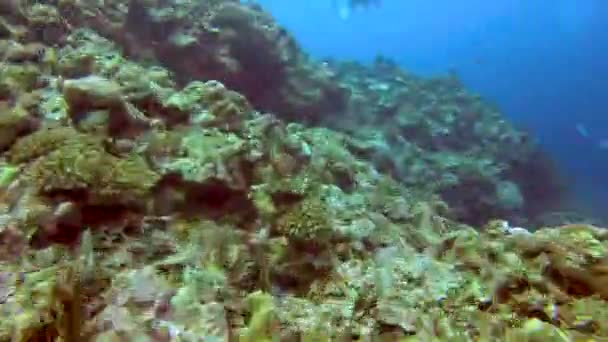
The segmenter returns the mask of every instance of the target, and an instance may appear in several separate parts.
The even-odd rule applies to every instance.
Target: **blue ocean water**
[[[604,215],[608,206],[608,93],[608,2],[603,0],[462,0],[383,0],[381,6],[344,12],[345,0],[260,0],[260,4],[270,12],[295,35],[301,45],[316,58],[349,59],[369,63],[379,54],[391,58],[408,70],[421,75],[431,75],[455,71],[467,87],[500,107],[507,117],[520,127],[530,131],[549,154],[556,160],[564,175],[572,184],[580,206],[596,215]]]

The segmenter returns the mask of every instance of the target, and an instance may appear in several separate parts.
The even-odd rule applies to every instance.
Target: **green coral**
[[[3,188],[9,186],[13,180],[17,178],[20,169],[16,166],[10,165],[4,164],[6,165],[0,165],[0,188]]]
[[[252,293],[247,296],[246,301],[248,304],[251,315],[249,322],[241,339],[242,342],[257,341],[273,341],[273,326],[277,324],[276,311],[273,296],[267,293],[258,291]]]

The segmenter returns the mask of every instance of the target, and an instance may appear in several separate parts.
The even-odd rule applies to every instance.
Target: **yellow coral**
[[[276,316],[276,310],[273,302],[273,298],[270,294],[258,291],[248,295],[246,299],[250,307],[251,317],[248,325],[244,333],[239,340],[243,342],[252,341],[270,341],[274,340],[273,336],[278,329],[278,322]]]
[[[102,203],[106,201],[130,202],[135,201],[145,195],[158,179],[158,175],[149,169],[144,160],[139,157],[134,156],[124,159],[113,156],[100,149],[80,144],[76,142],[62,147],[35,162],[28,171],[28,175],[37,184],[38,188],[44,191],[73,190],[87,190],[91,196],[89,200],[95,203]]]
[[[19,106],[9,109],[0,107],[0,149],[4,149],[13,144],[20,132],[26,124],[28,113],[23,107]]]
[[[330,234],[332,230],[332,226],[330,220],[330,216],[326,206],[320,198],[313,197],[313,198],[306,199],[281,216],[275,223],[275,231],[281,235],[301,240],[322,240]]]
[[[141,157],[133,155],[126,158],[120,158],[106,152],[101,140],[94,136],[80,133],[71,128],[56,128],[37,132],[18,141],[10,152],[11,160],[16,163],[34,160],[26,171],[27,178],[42,192],[81,190],[87,192],[89,201],[95,204],[101,204],[107,201],[115,203],[129,203],[141,199],[156,182],[159,177],[156,173],[152,171]]]
[[[553,341],[557,342],[562,341],[569,341],[571,340],[567,334],[553,325],[544,322],[536,318],[528,319],[520,329],[512,331],[512,333],[508,335],[514,341]]]
[[[35,88],[36,83],[41,73],[37,65],[31,64],[5,64],[1,70],[0,68],[0,83],[5,86],[13,90],[14,94],[18,94],[31,91]]]
[[[90,136],[84,136],[74,129],[69,127],[60,127],[62,128],[43,129],[20,139],[13,145],[9,152],[9,158],[12,163],[17,164],[30,161],[47,154],[56,149],[70,139],[75,139],[83,142],[86,140],[92,140]],[[96,140],[90,142],[94,145],[97,145]]]

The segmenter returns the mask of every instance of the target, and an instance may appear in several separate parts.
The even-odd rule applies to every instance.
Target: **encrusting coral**
[[[32,128],[33,124],[28,117],[28,113],[23,107],[5,108],[0,107],[0,150],[3,150],[12,145],[21,134],[28,132]]]
[[[558,185],[535,147],[478,97],[468,93],[455,78],[417,79],[383,58],[370,67],[340,62],[319,63],[305,56],[291,36],[258,6],[226,0],[191,2],[144,0],[83,1],[0,2],[0,93],[0,341],[268,341],[272,340],[527,341],[601,340],[608,337],[608,230],[585,224],[537,226],[541,212],[551,207],[537,187],[559,194]]]
[[[135,155],[124,158],[117,157],[107,152],[100,138],[80,133],[71,128],[51,128],[40,130],[18,141],[9,152],[11,162],[16,163],[30,162],[25,171],[25,177],[42,193],[65,192],[76,192],[83,191],[87,192],[87,203],[92,204],[123,203],[135,202],[143,198],[155,184],[159,177],[156,173],[150,170],[144,159]]]

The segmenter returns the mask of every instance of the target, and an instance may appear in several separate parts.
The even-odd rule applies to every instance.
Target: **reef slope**
[[[563,341],[608,338],[608,234],[605,229],[580,223],[528,231],[514,223],[534,223],[561,192],[560,184],[533,144],[501,118],[500,113],[469,93],[452,77],[424,81],[381,59],[373,67],[331,62],[323,64],[308,58],[293,39],[262,9],[232,1],[14,1],[0,3],[0,236],[0,341],[113,341],[304,340],[325,341],[341,339]]]

